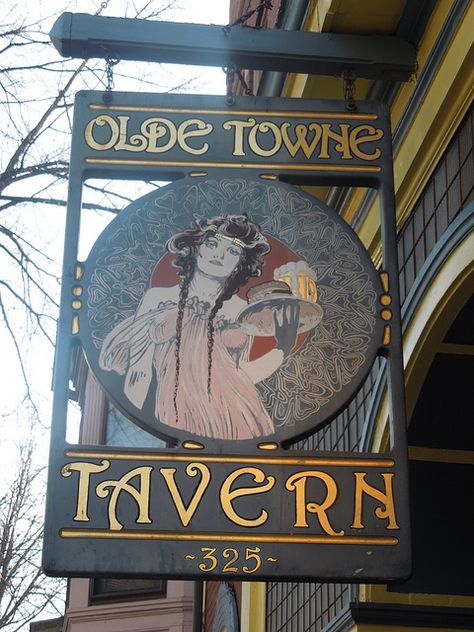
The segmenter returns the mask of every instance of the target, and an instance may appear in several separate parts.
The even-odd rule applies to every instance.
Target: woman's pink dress
[[[207,387],[208,371],[208,344],[207,327],[209,306],[194,297],[187,302],[184,313],[181,338],[179,382],[177,396],[177,420],[173,401],[176,367],[176,328],[177,304],[170,301],[160,304],[157,309],[136,317],[126,319],[112,330],[103,342],[98,365],[104,370],[115,371],[122,375],[143,356],[150,344],[155,345],[153,361],[157,377],[157,386],[155,413],[160,422],[175,428],[205,437],[229,440],[241,440],[273,434],[273,424],[261,401],[253,382],[239,366],[239,359],[245,355],[249,339],[238,327],[221,317],[216,317],[212,361],[212,377],[210,394]]]

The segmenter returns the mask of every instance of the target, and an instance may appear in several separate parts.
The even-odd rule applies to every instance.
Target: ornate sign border
[[[248,439],[249,448],[256,441],[292,442],[329,422],[359,388],[378,353],[383,353],[385,322],[380,298],[384,293],[377,271],[354,231],[333,211],[300,189],[287,184],[251,177],[222,177],[218,171],[213,177],[203,176],[182,179],[134,202],[104,230],[85,262],[85,274],[76,286],[82,290],[84,307],[79,313],[79,337],[92,371],[115,404],[132,420],[169,441],[202,441],[208,449],[223,449],[223,442]],[[261,230],[262,267],[232,294],[233,317],[216,315],[214,348],[210,367],[204,366],[208,353],[209,338],[204,303],[186,309],[195,311],[196,318],[181,331],[180,342],[180,380],[174,385],[175,370],[169,368],[175,361],[168,344],[148,332],[176,320],[180,277],[166,246],[175,233],[217,218],[235,218],[236,226]],[[271,329],[274,310],[291,310],[291,305],[298,310],[301,334],[275,359],[274,332],[257,330],[266,316]],[[243,335],[232,320],[248,319],[240,325],[246,333],[240,347],[230,349],[235,365],[222,360],[217,344]],[[127,368],[123,348],[133,357],[146,344],[148,349],[153,346],[150,334],[157,342],[154,360],[138,360]],[[138,397],[137,371],[150,373],[142,398]],[[171,393],[180,386],[181,411],[171,404]],[[156,387],[150,384],[153,362],[157,373],[156,397],[145,396]],[[253,377],[260,372],[251,385],[241,374],[246,366]],[[255,396],[265,407],[255,412],[249,407]],[[247,400],[249,409],[239,426],[240,413]],[[284,293],[292,282],[299,297]],[[227,249],[242,249],[228,240],[223,241]],[[161,424],[157,406],[168,420]],[[214,376],[207,388],[208,368]],[[176,325],[172,325],[173,347]],[[312,284],[313,296],[306,295]],[[168,392],[168,406],[163,402]]]

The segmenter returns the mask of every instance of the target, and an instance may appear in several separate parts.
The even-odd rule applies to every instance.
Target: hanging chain
[[[241,71],[240,70],[236,70],[237,77],[239,81],[243,87],[245,95],[248,96],[252,96],[252,92],[243,75]]]
[[[114,66],[118,64],[120,60],[118,59],[107,57],[106,60],[106,80],[107,78],[106,92],[111,92],[114,86],[114,72],[113,70]]]
[[[241,71],[232,64],[228,67],[221,68],[226,75],[226,95],[228,104],[231,105],[233,102],[234,93],[233,92],[233,88],[236,76],[240,83],[243,87],[245,95],[248,96],[252,96],[252,92],[243,75]]]
[[[342,77],[344,84],[344,96],[346,103],[346,109],[352,112],[357,110],[357,106],[355,100],[355,81],[356,77],[353,71],[345,71],[342,73]]]
[[[233,102],[233,88],[236,75],[243,88],[246,96],[251,96],[252,92],[241,71],[232,64],[230,66],[222,69],[226,75],[226,91],[227,101],[230,106]],[[258,13],[260,17],[265,9],[270,10],[274,8],[271,0],[260,0],[260,3],[255,8],[250,10],[243,14],[236,20],[234,22],[223,27],[223,30],[226,35],[230,32],[231,27],[243,25],[246,22],[256,13]],[[260,26],[252,27],[253,28],[261,28]]]
[[[106,103],[110,103],[112,100],[112,90],[114,86],[114,73],[113,68],[120,62],[120,58],[112,58],[108,55],[105,59],[106,63],[106,82],[105,93],[102,100]]]
[[[229,67],[224,67],[223,70],[226,75],[226,92],[227,100],[232,99],[233,95],[233,86],[235,77],[236,69],[232,63]]]
[[[273,9],[272,0],[260,0],[259,5],[243,14],[233,22],[223,27],[224,32],[227,33],[229,32],[231,27],[241,25],[248,21],[254,14],[258,12],[262,12],[264,9],[271,10]]]
[[[114,83],[113,67],[121,60],[112,58],[109,54],[105,57],[106,65],[106,83],[105,94],[103,98],[104,102],[109,103],[112,99],[112,91]],[[98,7],[94,15],[99,16],[108,6],[110,0],[103,0]]]

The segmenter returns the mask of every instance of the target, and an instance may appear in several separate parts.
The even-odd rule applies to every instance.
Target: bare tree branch
[[[0,629],[7,628],[11,631],[22,629],[57,598],[63,589],[62,581],[43,578],[38,562],[38,557],[41,549],[43,532],[40,497],[42,485],[43,468],[34,465],[35,443],[30,439],[18,447],[18,457],[16,471],[9,482],[9,487],[0,498]]]
[[[27,351],[36,345],[53,350],[56,315],[58,309],[60,248],[51,245],[50,233],[61,228],[65,213],[72,111],[75,91],[102,89],[106,84],[106,68],[103,60],[85,60],[81,62],[59,59],[47,35],[56,17],[54,11],[78,10],[85,5],[85,0],[50,1],[46,3],[31,2],[29,11],[10,0],[5,0],[0,31],[0,104],[2,149],[0,157],[0,330],[2,349],[9,348],[11,372],[15,375],[15,399],[6,397],[0,415],[0,423],[8,424],[14,410],[20,419],[27,411],[35,425],[31,427],[31,435],[45,425],[41,402],[41,392],[31,380],[31,361]],[[0,487],[0,629],[6,632],[22,632],[42,613],[56,612],[63,583],[45,578],[40,569],[39,560],[42,536],[42,499],[43,471],[34,464],[35,443],[26,442],[19,452],[17,469],[3,495]],[[176,81],[172,74],[159,64],[142,66],[136,73],[134,67],[125,62],[115,69],[116,82],[131,90],[151,89],[157,93],[188,88],[193,79]],[[119,187],[115,181],[94,181],[84,182],[84,201],[82,206],[95,221],[91,212],[116,213],[129,203],[134,196],[132,187]],[[107,3],[93,0],[99,15],[108,3],[108,12],[115,10],[123,17],[139,17],[143,19],[162,19],[165,11],[175,5],[175,0],[111,0]],[[0,427],[0,442],[6,432]]]

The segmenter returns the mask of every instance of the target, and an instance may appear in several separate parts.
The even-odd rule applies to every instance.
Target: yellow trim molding
[[[438,449],[414,446],[409,446],[408,451],[410,461],[411,460],[444,463],[450,463],[474,465],[474,451],[451,449]]]
[[[466,596],[412,593],[407,594],[388,591],[386,585],[365,585],[360,587],[359,599],[364,602],[394,604],[403,604],[431,606],[470,608],[474,607],[474,597],[470,596]],[[417,628],[399,628],[396,626],[384,627],[382,632],[389,632],[389,630],[402,630],[406,632]],[[363,625],[358,627],[359,632],[363,629],[374,630],[374,626],[367,626]],[[424,632],[430,628],[423,628]]]
[[[398,225],[402,226],[412,211],[415,203],[432,174],[474,98],[474,32],[472,26],[474,22],[474,3],[471,3],[454,37],[439,66],[428,91],[394,159],[394,170]],[[376,258],[380,248],[378,200],[372,206],[359,232],[359,236]],[[404,100],[406,105],[409,95],[407,88],[402,88],[392,112],[400,112],[402,108],[399,99]],[[440,30],[442,23],[439,17],[439,11],[444,15],[447,3],[438,3],[441,7],[436,11],[430,24],[436,25]],[[430,40],[432,47],[435,40],[433,28],[428,30],[423,41],[423,49],[428,48],[426,40]],[[350,205],[344,215],[352,216],[355,211]]]
[[[407,408],[407,419],[411,418],[419,392],[435,354],[441,346],[441,341],[457,313],[469,296],[474,283],[474,233],[470,233],[451,254],[439,271],[419,305],[404,335],[403,344]],[[371,448],[374,452],[386,452],[389,444],[388,415],[388,400],[384,395],[376,422],[373,442]]]
[[[380,624],[373,625],[365,624],[363,625],[355,626],[352,630],[359,632],[383,632],[406,632],[440,632],[440,628],[428,627],[418,627],[412,626],[408,627],[404,626],[385,626],[381,629]],[[447,628],[443,627],[441,632],[460,632],[459,628]]]
[[[457,312],[468,298],[474,277],[474,233],[471,233],[452,253],[440,270],[437,276],[419,305],[416,313],[405,333],[403,341],[408,420],[411,417],[420,388],[440,343]]]
[[[266,628],[265,623],[266,601],[266,582],[242,582],[241,609],[241,624],[240,628],[241,632],[265,632]]]

